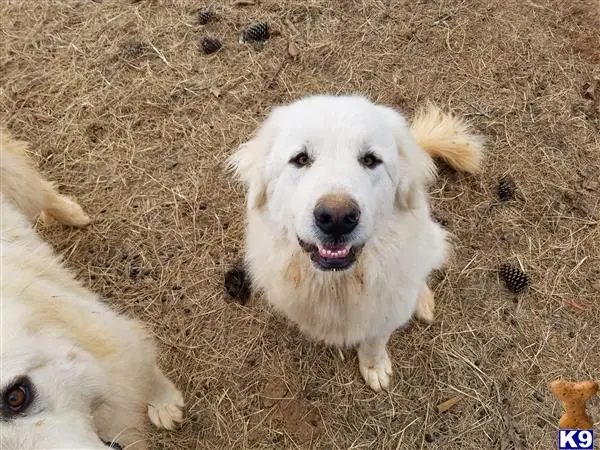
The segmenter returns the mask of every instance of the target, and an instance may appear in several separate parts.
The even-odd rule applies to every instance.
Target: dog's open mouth
[[[312,261],[316,268],[323,271],[338,270],[345,270],[349,268],[353,265],[362,246],[352,246],[346,243],[335,243],[311,244],[305,242],[299,239],[299,243],[302,249],[309,254]]]

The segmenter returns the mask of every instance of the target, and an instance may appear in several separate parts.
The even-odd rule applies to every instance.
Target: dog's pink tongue
[[[337,245],[318,245],[318,250],[321,257],[332,259],[339,259],[344,258],[349,255],[350,250],[350,246],[343,244],[339,244]]]

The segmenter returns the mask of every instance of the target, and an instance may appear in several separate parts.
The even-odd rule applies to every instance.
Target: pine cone
[[[213,37],[206,37],[202,39],[201,43],[201,47],[202,51],[206,54],[210,54],[215,52],[219,50],[222,46],[222,45],[221,41],[217,38]]]
[[[209,9],[203,9],[199,11],[197,18],[197,23],[201,25],[205,25],[212,21],[216,18],[216,16],[215,12]]]
[[[502,279],[509,290],[515,293],[519,293],[525,290],[529,286],[530,282],[528,275],[523,272],[520,268],[506,264],[505,264],[500,267],[499,273]]]
[[[268,23],[264,22],[260,22],[251,26],[244,31],[243,36],[244,41],[251,41],[260,42],[268,40],[270,36],[269,28]]]
[[[251,294],[251,284],[250,279],[242,263],[238,262],[229,270],[225,273],[224,284],[225,291],[228,297],[241,304],[246,304]]]
[[[504,175],[500,180],[498,185],[497,192],[499,199],[504,202],[515,198],[516,185],[513,179],[508,175]]]

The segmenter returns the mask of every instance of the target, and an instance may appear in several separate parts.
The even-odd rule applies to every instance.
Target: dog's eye
[[[309,156],[306,152],[301,152],[291,158],[290,163],[292,164],[299,168],[309,166],[312,162],[311,158]]]
[[[362,165],[367,168],[372,169],[373,169],[382,163],[382,160],[378,158],[375,154],[374,154],[370,152],[362,156],[359,160]]]
[[[5,391],[4,398],[4,402],[11,412],[16,413],[22,412],[31,403],[32,395],[30,386],[28,380],[20,380]]]

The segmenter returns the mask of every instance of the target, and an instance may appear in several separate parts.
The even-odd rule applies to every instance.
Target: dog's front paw
[[[163,385],[160,386],[158,394],[148,406],[148,415],[152,423],[159,428],[165,428],[169,430],[175,429],[176,425],[183,420],[184,399],[182,394],[167,378],[160,374],[162,379],[158,381]]]
[[[167,399],[163,402],[150,404],[148,406],[148,415],[152,423],[159,428],[165,428],[172,431],[176,426],[179,423],[183,420],[183,411],[184,403],[182,394],[178,391],[176,389],[173,396],[171,399]]]
[[[393,372],[391,361],[387,352],[388,351],[384,351],[383,356],[376,361],[369,360],[365,361],[359,357],[359,364],[360,372],[369,387],[377,392],[388,389],[390,384],[390,378]]]

